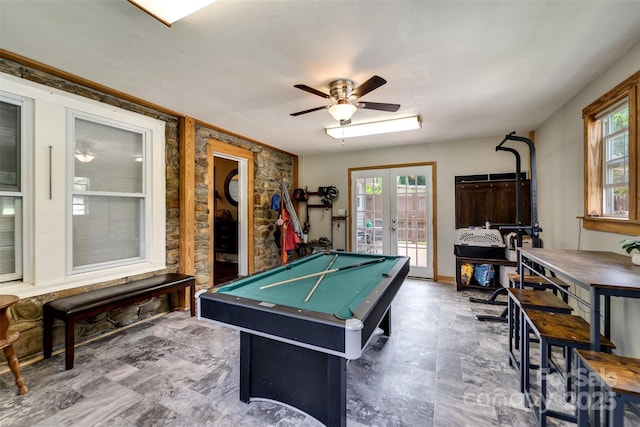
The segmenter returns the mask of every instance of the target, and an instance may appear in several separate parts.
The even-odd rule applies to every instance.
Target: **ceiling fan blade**
[[[315,89],[303,84],[296,84],[298,85],[294,85],[294,87],[305,91],[324,98],[330,99],[330,95],[324,93],[316,89]]]
[[[350,99],[352,97],[359,98],[385,84],[386,80],[379,76],[375,75],[357,87],[349,94]]]
[[[374,102],[359,102],[355,104],[359,108],[376,110],[392,112],[396,112],[400,108],[399,104],[380,103]]]
[[[329,107],[327,106],[320,106],[322,107],[318,107],[302,111],[290,114],[292,116],[297,116],[308,113],[316,111],[323,109],[327,109]]]

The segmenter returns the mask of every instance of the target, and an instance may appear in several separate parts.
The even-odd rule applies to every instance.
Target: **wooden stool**
[[[589,425],[589,412],[592,396],[589,387],[589,376],[593,374],[598,381],[608,392],[608,398],[596,398],[602,408],[592,408],[595,410],[604,409],[606,418],[609,422],[608,426],[619,427],[624,426],[624,406],[626,401],[640,403],[640,359],[626,357],[586,350],[576,350],[578,373],[576,400],[578,406],[577,421],[579,427],[585,427]]]
[[[540,427],[546,427],[546,417],[549,416],[571,422],[577,422],[577,414],[569,414],[548,409],[546,404],[547,394],[547,377],[549,362],[549,346],[554,345],[566,348],[565,378],[567,392],[571,389],[571,349],[590,349],[590,325],[581,317],[568,314],[543,312],[538,310],[522,309],[524,331],[522,337],[528,337],[530,333],[534,333],[538,339],[540,344],[539,379],[540,406],[536,407],[530,390],[530,340],[522,339],[521,364],[521,369],[524,374],[520,376],[524,383],[520,386],[524,391],[526,405],[532,407]],[[601,345],[604,350],[610,352],[615,346],[605,337],[601,335]]]
[[[19,339],[20,333],[18,332],[7,334],[10,323],[10,320],[8,314],[8,308],[19,300],[19,297],[12,295],[0,295],[0,346],[3,350],[9,367],[16,379],[15,383],[18,388],[18,395],[22,395],[28,392],[28,390],[21,375],[20,370],[19,361],[14,352],[12,344]]]
[[[556,297],[560,288],[566,291],[570,288],[570,285],[555,277],[543,277],[536,275],[525,275],[524,280],[524,287],[539,290],[551,290]],[[519,288],[520,278],[520,274],[508,274],[508,276],[510,287]],[[568,301],[568,296],[566,292],[562,292],[561,298],[566,304]]]
[[[529,338],[522,335],[524,321],[522,318],[522,309],[529,309],[550,312],[570,314],[573,308],[565,302],[551,293],[539,290],[514,288],[508,288],[508,325],[509,335],[508,340],[509,364],[516,367],[520,373],[521,392],[524,392],[523,386],[524,382],[522,377],[524,373],[520,367],[520,363],[514,353],[514,349],[518,349],[520,341]]]

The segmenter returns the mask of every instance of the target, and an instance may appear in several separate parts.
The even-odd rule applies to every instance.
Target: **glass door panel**
[[[391,220],[392,235],[395,235],[396,254],[410,257],[411,274],[420,277],[433,277],[433,268],[431,267],[433,258],[431,245],[430,213],[431,191],[430,187],[431,175],[422,170],[408,170],[393,169],[391,170],[395,183],[395,218]],[[423,169],[428,167],[418,167]]]
[[[352,218],[353,242],[352,250],[358,252],[410,256],[411,276],[430,278],[434,277],[433,261],[432,198],[432,175],[431,165],[355,171],[351,172],[353,210],[355,214]]]
[[[356,251],[361,252],[383,254],[383,222],[384,217],[383,204],[383,176],[364,176],[356,177],[354,181],[355,185],[355,193],[356,207],[355,211]]]

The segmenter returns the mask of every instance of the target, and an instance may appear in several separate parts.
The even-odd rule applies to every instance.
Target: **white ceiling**
[[[304,154],[504,135],[513,130],[524,133],[534,129],[627,50],[640,41],[640,1],[403,1],[221,0],[167,28],[125,0],[91,0],[77,1],[0,0],[0,47],[4,49],[295,154]],[[323,128],[337,125],[325,109],[293,118],[290,113],[328,104],[324,99],[292,87],[302,83],[327,93],[329,81],[347,77],[360,84],[376,73],[389,82],[360,100],[402,104],[398,113],[358,110],[351,122],[356,123],[420,114],[424,128],[400,133],[347,139],[343,144],[325,135]]]

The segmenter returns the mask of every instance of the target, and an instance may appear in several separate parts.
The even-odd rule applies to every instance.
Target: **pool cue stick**
[[[386,259],[383,257],[374,260],[356,264],[324,271],[310,274],[303,276],[290,279],[259,287],[260,290],[288,283],[322,275],[329,274],[349,269],[361,267],[372,264],[382,262]]]
[[[325,276],[325,274],[321,275],[321,277],[320,275],[315,284],[306,297],[304,301],[306,304],[310,298],[315,291],[318,286]],[[336,260],[339,254],[335,254],[333,258],[325,269],[325,272],[330,269],[330,268]]]

